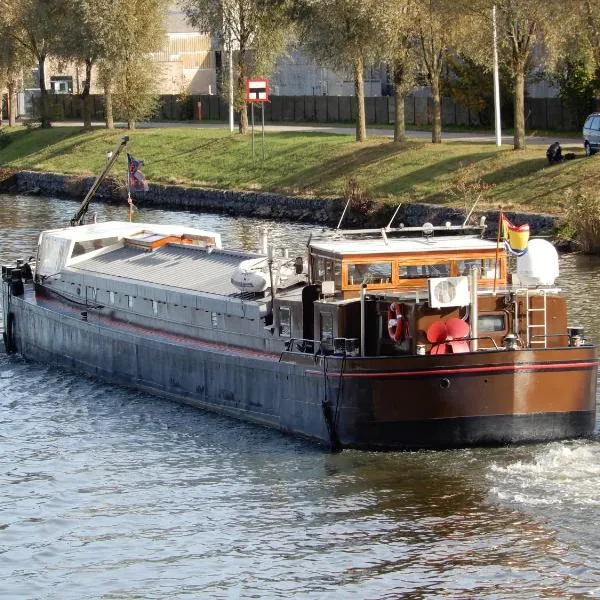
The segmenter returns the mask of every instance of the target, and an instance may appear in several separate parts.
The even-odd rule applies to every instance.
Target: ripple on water
[[[586,442],[556,443],[544,446],[531,457],[504,465],[492,464],[490,468],[490,477],[496,484],[490,491],[500,499],[512,501],[521,504],[551,506],[555,507],[566,506],[569,510],[581,506],[600,507],[600,442]]]

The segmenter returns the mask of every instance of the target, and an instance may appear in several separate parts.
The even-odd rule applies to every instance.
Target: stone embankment
[[[336,226],[344,210],[345,198],[304,198],[261,192],[235,191],[174,185],[150,184],[149,192],[135,192],[134,202],[137,206],[166,208],[285,220]],[[0,176],[0,191],[59,197],[83,198],[95,179],[91,177],[81,177],[30,171],[17,171]],[[464,213],[456,208],[420,203],[402,205],[394,220],[393,227],[403,222],[405,226],[418,226],[428,221],[438,225],[448,221],[459,225],[464,219]],[[343,222],[345,227],[384,227],[390,220],[396,208],[393,204],[366,200],[351,203]],[[528,222],[534,234],[547,235],[552,234],[558,218],[552,215],[508,212],[508,216],[518,224]],[[108,177],[97,193],[96,198],[105,201],[124,201],[126,194],[123,183]],[[489,231],[493,236],[497,226],[498,212],[476,211],[477,217],[486,216]]]

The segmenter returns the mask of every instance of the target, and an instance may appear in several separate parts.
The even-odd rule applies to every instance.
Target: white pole
[[[365,300],[367,284],[363,283],[360,289],[360,354],[363,358],[366,353],[366,342],[365,337],[366,333],[365,320]]]
[[[494,99],[495,119],[496,144],[498,146],[502,146],[501,133],[500,97],[499,84],[498,57],[497,44],[496,10],[496,5],[494,3],[493,8],[493,69]]]
[[[230,132],[233,133],[234,131],[234,107],[233,98],[234,94],[233,75],[233,46],[232,41],[231,30],[229,30],[229,122]]]
[[[470,290],[471,312],[471,329],[470,336],[471,334],[470,348],[472,352],[478,351],[478,319],[479,315],[478,304],[478,287],[479,271],[478,267],[473,266],[471,269],[470,278]]]

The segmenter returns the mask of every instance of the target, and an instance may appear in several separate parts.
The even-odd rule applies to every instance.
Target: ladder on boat
[[[526,323],[527,345],[529,347],[540,346],[547,349],[547,297],[546,290],[526,290]],[[533,307],[532,299],[542,296],[542,307]],[[534,317],[541,314],[541,323]]]

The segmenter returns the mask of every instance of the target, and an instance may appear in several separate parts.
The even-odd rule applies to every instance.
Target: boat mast
[[[107,163],[86,195],[78,210],[70,221],[71,226],[83,225],[83,220],[91,202],[100,185],[117,159],[120,153],[123,151],[129,140],[129,136],[124,136]]]

